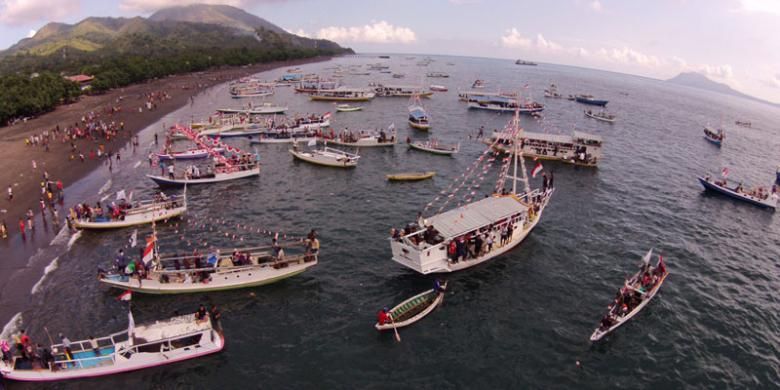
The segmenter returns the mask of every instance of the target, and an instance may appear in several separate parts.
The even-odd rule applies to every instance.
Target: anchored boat
[[[383,130],[378,131],[373,130],[354,132],[346,129],[337,135],[333,133],[329,135],[322,134],[318,139],[322,143],[336,145],[354,147],[377,147],[394,146],[397,142],[396,133],[392,126],[389,130],[389,135]]]
[[[426,172],[410,172],[391,174],[386,175],[388,181],[419,181],[428,179],[434,177],[436,173],[435,171],[430,171]]]
[[[353,112],[362,110],[363,106],[352,106],[348,104],[341,104],[336,106],[336,107],[337,112]]]
[[[75,212],[71,215],[73,226],[78,229],[94,230],[111,229],[115,229],[141,225],[162,221],[177,217],[185,213],[187,209],[186,190],[182,198],[174,196],[166,197],[162,193],[157,199],[139,202],[132,204],[130,202],[124,201],[115,206],[115,211],[112,215],[104,216],[96,216],[91,211],[87,214],[82,212],[80,219]]]
[[[436,139],[428,141],[422,142],[423,141],[408,142],[409,148],[418,150],[430,153],[442,155],[452,155],[458,152],[460,144],[452,145],[439,143]]]
[[[210,152],[208,149],[198,148],[183,151],[177,152],[160,153],[156,153],[157,158],[160,160],[182,160],[201,159],[209,157]],[[220,153],[224,153],[224,148],[214,148],[212,152]]]
[[[135,325],[132,313],[128,313],[129,324],[127,329],[101,338],[71,342],[67,345],[59,344],[51,345],[52,357],[42,368],[37,360],[15,356],[9,361],[0,361],[0,375],[8,380],[39,382],[98,377],[165,365],[201,357],[221,351],[226,343],[222,333],[216,329],[209,315],[199,318],[194,314],[176,316],[169,319],[146,324]]]
[[[639,313],[656,295],[669,273],[660,254],[656,267],[649,265],[653,252],[652,248],[643,258],[641,269],[629,279],[620,290],[618,297],[609,307],[609,312],[603,317],[600,325],[591,335],[590,340],[596,342],[616,329]]]
[[[319,241],[315,238],[304,241],[287,242],[273,245],[229,250],[213,250],[206,254],[186,255],[157,255],[156,240],[153,236],[147,245],[153,245],[155,249],[147,251],[155,254],[147,268],[147,272],[143,277],[127,274],[122,270],[99,274],[99,282],[115,288],[150,294],[179,294],[229,290],[270,284],[299,274],[318,264]]]
[[[517,111],[523,114],[531,114],[543,111],[544,107],[541,103],[531,101],[520,104],[517,99],[501,96],[484,96],[481,100],[468,102],[468,108],[502,112],[512,112]]]
[[[427,91],[426,92],[422,86],[398,85],[390,85],[376,84],[372,85],[378,97],[411,97],[416,95],[427,98],[433,95],[433,92]]]
[[[259,115],[263,115],[282,114],[290,108],[286,106],[281,106],[275,105],[271,103],[266,102],[259,106],[255,106],[253,107],[236,109],[230,108],[223,108],[216,110],[219,112],[229,114]]]
[[[323,90],[319,90],[310,95],[310,99],[313,101],[349,101],[353,102],[366,101],[373,99],[377,94],[371,90],[341,87],[340,87],[335,89]]]
[[[596,167],[602,157],[601,148],[603,143],[601,137],[576,131],[571,135],[525,132],[521,141],[521,150],[524,157],[545,160],[554,160],[581,166]],[[513,150],[513,140],[506,138],[505,133],[495,132],[485,142],[496,151],[510,154]]]
[[[699,181],[706,190],[710,190],[732,198],[746,202],[760,207],[776,209],[778,201],[777,184],[773,185],[771,191],[763,187],[759,187],[751,189],[745,189],[741,183],[733,188],[728,188],[726,179],[720,180],[714,180],[708,175],[704,177],[698,177]]]
[[[428,114],[422,104],[420,100],[419,96],[415,95],[410,100],[410,104],[408,107],[409,115],[408,120],[408,124],[412,127],[416,129],[422,130],[426,130],[430,129],[430,118]]]
[[[723,141],[725,137],[725,133],[723,129],[719,129],[715,130],[709,127],[704,127],[704,138],[708,141],[718,146],[721,146]]]
[[[450,194],[442,193],[426,206],[421,217],[415,222],[407,225],[400,233],[395,229],[390,241],[393,260],[404,266],[423,274],[453,272],[476,266],[507,252],[521,243],[538,223],[555,189],[549,188],[531,190],[523,159],[519,158],[522,153],[518,145],[516,141],[513,156],[514,172],[509,176],[510,160],[504,159],[493,195],[476,201],[480,197],[476,192],[485,176],[482,172],[488,172],[496,159],[490,156],[492,149],[488,147],[478,159],[474,166],[457,179],[455,190]],[[519,112],[505,129],[508,139],[521,140],[523,131],[519,124]],[[451,200],[460,198],[457,193],[461,190],[465,191],[461,206],[442,212]],[[438,202],[443,202],[437,213],[431,215],[424,214]],[[517,180],[523,181],[525,192],[517,193]],[[504,188],[505,182],[508,177],[512,179],[511,192]]]
[[[288,151],[297,159],[318,165],[342,168],[352,168],[357,166],[360,156],[356,154],[346,152],[338,149],[327,147],[306,151],[298,149],[297,144],[293,144],[293,148]],[[316,142],[310,141],[309,146],[313,142],[316,144]]]
[[[598,99],[595,98],[591,95],[586,95],[582,94],[580,95],[576,95],[574,99],[575,100],[580,103],[591,105],[600,106],[605,106],[608,104],[608,100]]]
[[[616,116],[612,114],[602,111],[595,112],[591,110],[584,110],[584,114],[588,117],[601,121],[612,123],[616,122]]]

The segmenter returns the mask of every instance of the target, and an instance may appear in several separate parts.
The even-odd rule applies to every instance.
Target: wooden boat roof
[[[209,320],[201,321],[196,321],[194,314],[187,314],[156,322],[147,324],[141,324],[136,326],[133,332],[136,338],[144,339],[149,342],[209,330],[211,329],[211,323]]]
[[[456,237],[484,226],[486,226],[519,213],[527,212],[528,208],[523,204],[511,196],[503,197],[489,197],[448,211],[431,217],[427,218],[427,224],[432,226],[444,237]]]

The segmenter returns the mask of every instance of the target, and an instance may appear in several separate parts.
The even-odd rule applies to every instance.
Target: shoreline
[[[57,139],[50,142],[50,151],[45,151],[42,146],[25,146],[26,138],[58,126],[63,128],[80,120],[84,113],[101,110],[109,105],[121,104],[122,111],[103,120],[124,122],[124,128],[110,141],[82,139],[75,141],[79,150],[96,149],[98,143],[104,144],[106,151],[113,150],[131,156],[128,151],[133,150],[131,140],[138,134],[176,111],[186,107],[188,101],[214,87],[242,77],[277,69],[329,60],[333,57],[314,57],[314,58],[258,64],[250,66],[213,69],[208,71],[171,76],[110,91],[102,95],[84,96],[76,103],[59,106],[53,111],[17,125],[0,128],[0,146],[4,152],[5,169],[0,172],[0,184],[3,188],[3,196],[0,200],[0,220],[6,220],[9,232],[8,238],[0,239],[3,255],[0,264],[0,323],[5,324],[23,311],[35,292],[31,289],[47,277],[46,269],[58,255],[57,250],[72,246],[72,240],[66,244],[58,242],[63,230],[68,231],[64,221],[68,208],[94,194],[92,184],[100,187],[101,183],[91,183],[108,164],[106,159],[71,160],[71,145]],[[65,197],[63,204],[58,205],[59,225],[52,223],[50,212],[43,218],[38,202],[40,195],[39,186],[44,170],[48,171],[53,181],[63,180]],[[28,209],[33,209],[35,229],[21,235],[16,223]],[[138,107],[144,106],[146,94],[163,91],[171,97],[156,102],[156,109],[148,111],[145,106],[139,114]],[[13,184],[14,198],[10,202],[6,192],[9,184]],[[70,238],[73,234],[64,234]]]

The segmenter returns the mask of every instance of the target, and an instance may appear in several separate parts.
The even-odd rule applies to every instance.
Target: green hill
[[[0,88],[0,126],[15,117],[33,115],[53,108],[52,103],[73,98],[72,86],[63,85],[47,89],[54,95],[26,100],[9,94],[32,95],[39,92],[26,90],[39,85],[39,81],[29,82],[38,74],[58,74],[73,74],[82,73],[96,76],[91,89],[97,92],[172,74],[204,70],[215,66],[230,65],[234,66],[273,61],[353,53],[352,49],[344,48],[331,41],[305,38],[291,34],[263,19],[231,6],[198,4],[160,10],[147,18],[140,17],[128,18],[90,17],[72,25],[61,23],[50,23],[41,28],[33,37],[23,39],[0,54],[0,85],[6,88]]]

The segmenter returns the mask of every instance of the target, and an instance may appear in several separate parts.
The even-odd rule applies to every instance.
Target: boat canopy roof
[[[516,199],[510,196],[502,197],[489,197],[467,205],[427,218],[427,224],[433,226],[443,237],[447,238],[456,237],[477,229],[500,221],[517,214],[527,212],[528,208]]]
[[[597,143],[602,143],[602,138],[599,136],[577,131],[574,131],[574,138],[578,140],[582,140],[589,141]]]
[[[418,119],[422,119],[427,117],[427,113],[420,107],[412,107],[414,108],[410,108],[409,115],[414,118]]]
[[[538,133],[534,132],[524,132],[522,137],[531,140],[544,141],[554,143],[573,143],[572,136],[563,134]]]
[[[172,318],[167,320],[134,326],[133,333],[136,339],[143,339],[149,342],[157,340],[161,340],[182,335],[205,331],[211,329],[211,325],[210,321],[196,321],[193,313]]]

